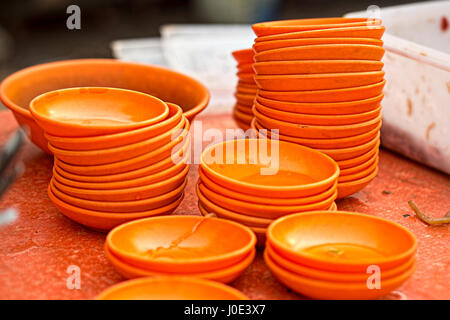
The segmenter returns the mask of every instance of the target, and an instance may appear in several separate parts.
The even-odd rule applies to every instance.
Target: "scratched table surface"
[[[28,141],[21,155],[26,168],[24,173],[5,194],[0,203],[0,208],[16,207],[20,215],[14,223],[0,228],[0,299],[92,299],[104,289],[123,280],[106,258],[103,251],[105,235],[86,228],[66,218],[56,209],[47,196],[47,185],[51,177],[52,159]],[[443,216],[450,208],[450,177],[383,149],[380,154],[379,174],[371,184],[355,195],[337,202],[339,209],[365,213],[386,218],[401,224],[413,232],[418,240],[417,269],[410,279],[384,299],[450,299],[450,226],[428,226],[417,219],[407,204],[408,200],[413,200],[423,212],[431,216]],[[231,284],[252,299],[300,299],[304,298],[280,284],[265,265],[260,251],[255,260],[245,272]],[[190,170],[185,199],[174,214],[199,214],[194,186],[198,178],[197,166],[193,165]],[[236,128],[235,124],[230,115],[205,115],[197,118],[202,124],[204,130],[211,128]],[[2,111],[0,115],[0,144],[18,127],[10,111]],[[81,289],[71,289],[67,287],[68,266],[79,266],[81,274]]]

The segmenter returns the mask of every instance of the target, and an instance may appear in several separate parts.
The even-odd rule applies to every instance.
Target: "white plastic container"
[[[383,38],[386,53],[383,59],[385,65],[386,79],[385,96],[383,103],[382,145],[413,159],[450,174],[450,24],[450,1],[434,1],[384,8],[380,9],[380,16],[386,28],[386,32]],[[355,12],[345,15],[351,17],[362,17],[367,16],[366,12]]]

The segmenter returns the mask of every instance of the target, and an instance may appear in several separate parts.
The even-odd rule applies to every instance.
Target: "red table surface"
[[[1,208],[14,207],[19,211],[18,221],[0,228],[0,299],[92,299],[105,288],[123,280],[106,258],[103,250],[105,235],[86,228],[68,219],[59,212],[47,197],[47,186],[51,176],[52,158],[28,142],[22,154],[26,169],[23,175],[14,184],[1,200]],[[450,299],[450,225],[428,226],[418,220],[408,206],[407,200],[414,200],[421,210],[430,216],[441,216],[450,210],[450,177],[385,150],[380,153],[379,173],[373,182],[362,191],[346,199],[337,202],[339,209],[360,212],[383,217],[401,224],[413,232],[418,240],[417,269],[411,278],[395,292],[390,294],[386,299]],[[288,289],[277,281],[266,266],[260,251],[251,266],[231,285],[245,293],[250,299],[298,299],[302,297]],[[185,199],[174,214],[199,214],[195,186],[198,177],[197,166],[193,165],[190,170]],[[214,128],[224,129],[237,127],[230,115],[204,115],[196,119],[202,122],[203,129]],[[18,125],[9,111],[0,112],[0,144],[4,142]],[[66,283],[69,276],[66,269],[73,264],[81,268],[81,289],[68,289]]]

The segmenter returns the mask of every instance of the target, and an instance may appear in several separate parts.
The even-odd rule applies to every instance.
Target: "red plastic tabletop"
[[[0,228],[0,299],[91,299],[108,286],[123,280],[106,258],[103,249],[105,234],[92,231],[68,219],[58,212],[47,196],[47,185],[51,177],[52,158],[28,142],[22,155],[26,168],[25,172],[2,198],[0,208],[15,207],[19,212],[19,217],[14,223]],[[450,177],[385,150],[380,153],[379,173],[375,180],[366,188],[353,196],[337,202],[339,209],[360,212],[384,217],[399,223],[411,230],[417,237],[419,243],[417,255],[418,262],[417,269],[413,276],[395,292],[390,294],[386,299],[450,299],[450,225],[428,226],[416,218],[408,205],[408,200],[413,200],[423,212],[431,216],[443,216],[450,208]],[[278,282],[266,268],[260,251],[254,262],[232,285],[253,299],[297,299],[302,298]],[[195,189],[198,174],[196,165],[191,167],[185,199],[174,214],[199,214]],[[202,121],[203,129],[214,128],[236,128],[235,124],[230,115],[203,115],[196,119]],[[0,112],[0,144],[4,142],[18,125],[9,111]],[[68,268],[74,265],[81,269],[81,289],[68,289],[67,283],[69,275]]]

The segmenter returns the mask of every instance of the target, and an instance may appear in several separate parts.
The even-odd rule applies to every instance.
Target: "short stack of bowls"
[[[233,112],[233,116],[239,127],[245,130],[249,129],[251,121],[253,117],[252,106],[253,108],[253,101],[256,95],[257,87],[254,80],[253,61],[253,57],[254,53],[252,49],[245,49],[232,52],[233,56],[237,62],[237,70],[238,81],[235,94],[236,102]]]
[[[379,131],[381,124],[381,103],[383,96],[382,90],[385,84],[382,59],[384,53],[383,42],[380,40],[384,30],[380,20],[337,18],[291,20],[253,24],[253,30],[257,36],[253,47],[255,52],[254,59],[255,80],[259,88],[253,110],[255,117],[253,129],[278,129],[277,138],[314,148],[329,155],[338,162],[341,170],[338,187],[338,198],[343,198],[364,188],[377,175],[378,165]]]
[[[250,265],[256,254],[256,237],[250,229],[240,224],[228,220],[210,217],[174,215],[170,216],[154,217],[128,222],[113,229],[107,236],[105,246],[106,256],[120,274],[127,278],[132,278],[153,276],[183,276],[207,279],[225,283],[233,281]]]
[[[214,145],[204,150],[201,159],[197,189],[200,211],[205,216],[212,213],[219,217],[232,220],[243,224],[251,228],[258,237],[258,246],[263,246],[265,242],[265,232],[268,225],[276,219],[285,215],[307,211],[322,210],[336,210],[335,200],[337,195],[337,180],[339,173],[339,169],[335,161],[328,156],[322,153],[310,148],[287,142],[268,139],[243,139],[232,140]]]
[[[411,276],[416,266],[416,259],[415,255],[417,243],[413,234],[402,226],[388,220],[368,215],[341,211],[332,214],[325,211],[292,215],[281,218],[269,226],[267,233],[267,241],[264,257],[267,265],[274,275],[285,285],[295,291],[305,296],[318,299],[375,299],[387,294],[397,288]]]
[[[182,109],[176,105],[168,103],[149,95],[134,91],[120,89],[88,87],[58,90],[41,95],[32,100],[30,107],[33,117],[45,132],[45,137],[49,142],[48,147],[54,155],[53,175],[48,190],[49,197],[61,212],[74,221],[98,230],[108,230],[126,221],[157,215],[168,214],[175,210],[182,200],[189,166],[187,162],[189,155],[189,123],[183,115]]]

